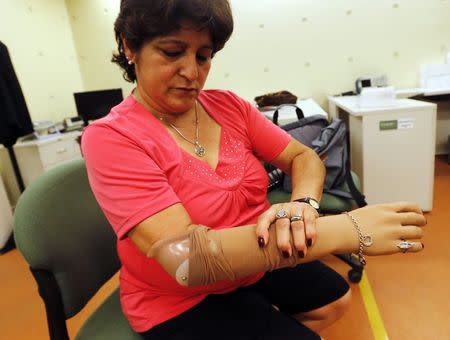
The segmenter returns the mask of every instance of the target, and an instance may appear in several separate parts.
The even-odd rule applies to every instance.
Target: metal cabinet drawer
[[[46,168],[57,163],[60,163],[74,158],[81,157],[81,153],[79,144],[75,140],[71,139],[65,140],[58,140],[52,143],[46,144],[39,147],[39,152],[42,164],[44,168]]]

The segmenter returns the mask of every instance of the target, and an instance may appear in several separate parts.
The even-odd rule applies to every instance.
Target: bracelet
[[[366,260],[363,253],[363,247],[370,247],[373,243],[372,237],[371,236],[363,235],[362,231],[357,221],[353,215],[352,216],[348,211],[344,212],[351,220],[357,231],[359,240],[359,248],[357,256],[361,264],[364,266],[366,265]]]

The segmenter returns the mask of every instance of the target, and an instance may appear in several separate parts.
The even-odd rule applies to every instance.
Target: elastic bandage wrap
[[[270,241],[266,247],[260,249],[256,237],[255,226],[247,226],[217,230],[213,230],[203,226],[199,225],[194,227],[185,234],[158,241],[150,249],[148,256],[153,258],[181,285],[190,287],[206,285],[223,280],[234,280],[263,272],[285,267],[298,265],[299,258],[296,251],[287,259],[282,257],[276,243],[275,228],[271,227],[269,231]],[[291,248],[295,249],[292,243]]]

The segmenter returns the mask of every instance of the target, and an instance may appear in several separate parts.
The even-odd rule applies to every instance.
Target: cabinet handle
[[[59,148],[61,149],[57,149],[56,152],[59,154],[66,152],[68,150],[65,148]]]

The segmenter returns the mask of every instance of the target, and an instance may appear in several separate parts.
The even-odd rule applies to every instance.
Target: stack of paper
[[[371,87],[363,88],[360,95],[358,97],[358,107],[363,108],[384,107],[395,106],[396,104],[396,94],[394,88],[391,86],[387,87]]]
[[[421,87],[427,89],[441,89],[450,88],[450,63],[445,64],[439,64],[421,65]]]

